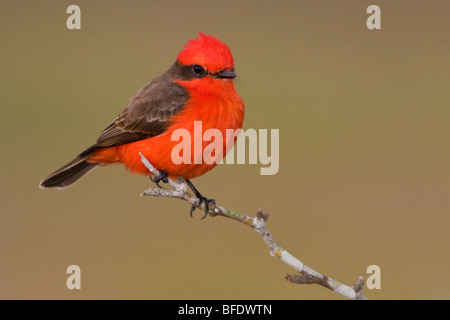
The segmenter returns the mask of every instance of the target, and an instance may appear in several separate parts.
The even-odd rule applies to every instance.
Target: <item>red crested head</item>
[[[233,70],[234,66],[232,54],[227,45],[222,42],[216,37],[200,33],[198,38],[189,40],[185,47],[179,54],[177,58],[180,63],[184,65],[199,65],[206,69],[211,73],[215,73],[224,70]]]

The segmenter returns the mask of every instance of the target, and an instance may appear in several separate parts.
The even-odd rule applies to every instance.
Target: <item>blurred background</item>
[[[260,165],[222,165],[192,182],[207,196],[216,199],[219,204],[254,216],[258,208],[271,215],[267,225],[278,243],[314,269],[351,286],[373,263],[381,268],[381,290],[364,290],[369,299],[449,299],[450,156],[449,59],[450,44],[449,1],[436,1],[272,1],[0,1],[1,112],[0,247],[0,299],[342,299],[337,294],[318,286],[301,286],[288,283],[283,275],[296,272],[270,255],[262,239],[250,229],[236,222],[219,217],[202,219],[199,210],[190,219],[188,205],[178,200],[140,197],[140,193],[152,185],[146,177],[128,174],[122,166],[100,167],[67,190],[40,190],[37,183],[90,145],[117,114],[125,108],[130,97],[147,82],[168,69],[187,40],[203,32],[220,37],[233,51],[237,75],[236,88],[246,104],[245,129],[280,129],[280,169],[276,176],[260,176]],[[66,289],[66,268],[73,263],[81,267],[81,290]],[[366,29],[367,7],[373,3],[381,7],[381,30]],[[66,29],[67,8],[71,3],[81,7],[81,30]]]

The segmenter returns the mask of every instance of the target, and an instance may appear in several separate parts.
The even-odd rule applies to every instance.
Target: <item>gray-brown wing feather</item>
[[[128,107],[117,117],[113,121],[100,135],[95,144],[80,154],[82,156],[89,154],[98,149],[108,147],[120,145],[159,135],[165,132],[172,122],[170,118],[184,107],[189,97],[187,91],[180,85],[172,81],[168,74],[164,74],[149,83],[136,93],[130,100]]]

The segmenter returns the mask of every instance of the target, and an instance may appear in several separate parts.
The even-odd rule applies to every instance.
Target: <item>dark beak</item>
[[[225,69],[223,70],[218,72],[213,75],[217,78],[224,79],[232,79],[236,77],[236,74],[229,70]]]

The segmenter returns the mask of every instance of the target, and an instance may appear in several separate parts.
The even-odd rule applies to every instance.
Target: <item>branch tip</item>
[[[256,214],[257,218],[264,220],[262,221],[267,221],[269,217],[269,214],[267,213],[265,213],[260,209],[259,208]]]

